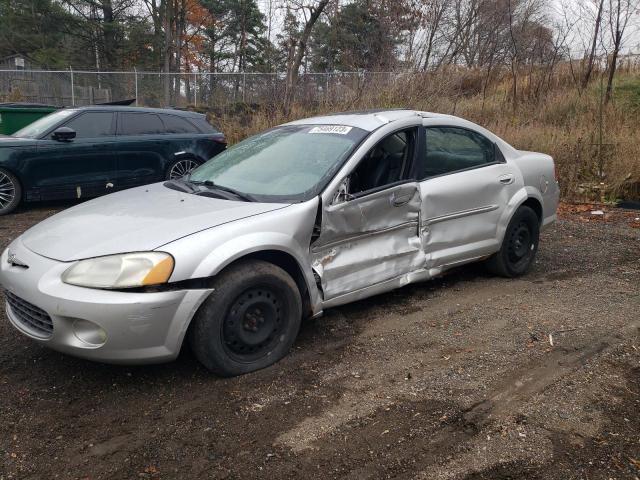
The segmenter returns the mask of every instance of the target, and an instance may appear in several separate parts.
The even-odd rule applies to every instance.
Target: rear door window
[[[109,136],[113,135],[113,112],[87,112],[79,115],[67,122],[64,126],[73,129],[76,133],[76,139],[85,138],[93,138]]]
[[[421,179],[482,166],[496,161],[495,147],[493,143],[481,134],[468,129],[452,127],[429,127],[425,129],[426,135],[426,157],[422,163],[421,170],[419,177]]]
[[[119,118],[118,131],[118,135],[140,135],[161,134],[165,132],[165,128],[158,115],[151,113],[121,113]]]

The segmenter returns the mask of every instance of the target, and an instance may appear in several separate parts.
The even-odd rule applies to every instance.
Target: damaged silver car
[[[323,310],[438,276],[454,266],[483,260],[494,273],[511,278],[526,273],[538,249],[539,230],[555,221],[559,192],[551,156],[517,150],[478,125],[452,116],[406,110],[393,110],[331,115],[292,122],[251,137],[215,157],[184,178],[123,191],[70,208],[38,224],[12,242],[0,259],[0,281],[6,289],[8,319],[20,332],[53,349],[89,359],[117,363],[143,363],[173,360],[187,341],[204,366],[219,375],[232,376],[267,367],[285,356],[294,342],[302,319],[320,315]]]

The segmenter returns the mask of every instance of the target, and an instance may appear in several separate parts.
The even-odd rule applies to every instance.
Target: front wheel
[[[536,213],[530,208],[526,206],[520,206],[516,211],[507,227],[500,251],[493,255],[487,262],[487,266],[491,272],[501,276],[511,278],[523,275],[528,271],[535,257],[539,242],[539,220]]]
[[[0,167],[0,215],[5,215],[15,210],[21,201],[22,191],[20,183],[16,176],[10,172]]]
[[[195,315],[189,337],[190,344],[198,360],[211,371],[221,376],[229,377],[251,372],[271,365],[285,356],[293,345],[301,323],[302,305],[300,294],[295,282],[287,272],[270,263],[257,260],[246,260],[230,267],[219,275],[214,284],[213,291]]]

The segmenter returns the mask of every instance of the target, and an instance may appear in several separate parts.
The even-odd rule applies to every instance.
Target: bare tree
[[[428,70],[432,62],[434,54],[439,42],[438,41],[442,35],[442,24],[450,4],[447,0],[433,0],[424,4],[421,9],[420,14],[425,41],[421,51],[421,57],[419,60],[419,66],[424,71]]]
[[[297,34],[292,34],[288,40],[287,69],[285,87],[284,108],[285,112],[289,113],[294,97],[295,89],[297,85],[299,76],[299,72],[313,28],[320,16],[331,0],[319,0],[308,3],[302,2],[287,7],[296,14],[299,13],[303,15],[305,19],[302,31]]]
[[[612,45],[613,49],[608,69],[608,77],[605,98],[605,103],[610,102],[613,86],[613,81],[617,67],[617,63],[620,52],[623,45],[624,35],[631,19],[635,16],[640,5],[640,0],[609,0],[609,16],[609,26],[612,39]]]

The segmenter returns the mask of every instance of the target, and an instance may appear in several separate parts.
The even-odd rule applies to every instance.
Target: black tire
[[[185,156],[172,160],[168,165],[165,172],[165,179],[170,180],[182,177],[198,166],[202,164],[202,162],[195,158],[191,156]]]
[[[500,251],[493,255],[487,262],[487,267],[492,273],[509,278],[524,275],[529,269],[535,257],[539,242],[539,219],[534,210],[526,206],[520,206],[517,210],[508,224]]]
[[[300,327],[302,314],[302,302],[296,283],[287,272],[273,264],[258,260],[246,260],[233,265],[221,273],[215,281],[213,291],[196,313],[189,332],[189,340],[193,351],[200,362],[213,373],[225,377],[240,375],[267,367],[275,363],[287,354],[295,341]]]
[[[0,215],[5,215],[15,210],[20,203],[22,198],[22,187],[17,177],[10,172],[0,167]]]

